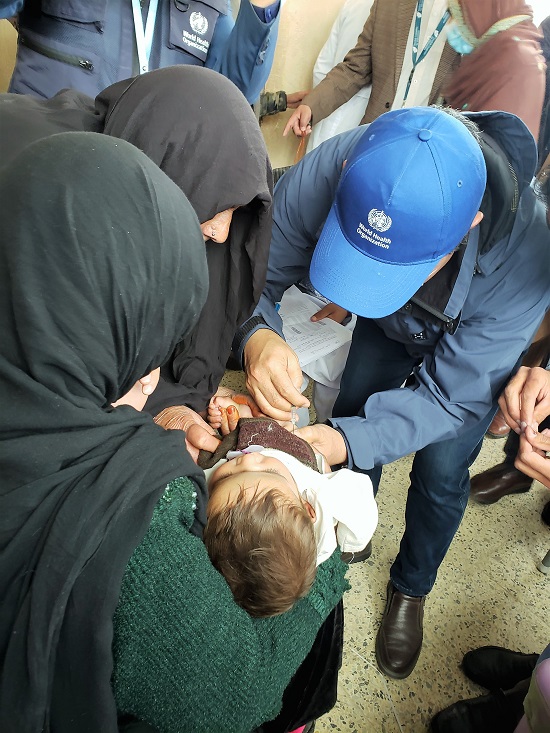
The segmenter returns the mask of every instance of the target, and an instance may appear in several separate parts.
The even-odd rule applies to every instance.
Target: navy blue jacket
[[[138,73],[131,0],[19,0],[16,4],[0,0],[0,18],[18,11],[19,42],[16,65],[9,91],[49,98],[64,88],[74,88],[92,97],[115,82],[134,76]],[[267,79],[272,65],[278,30],[278,15],[268,22],[263,22],[248,0],[242,0],[236,23],[231,14],[230,0],[159,0],[149,66],[150,70],[183,63],[205,66],[221,73],[233,81],[251,104],[256,101]],[[201,19],[201,23],[189,24],[192,15]],[[206,54],[202,48],[211,36],[211,41]],[[203,38],[192,27],[204,30]]]
[[[485,215],[484,223],[472,230],[460,260],[454,255],[454,285],[445,292],[433,292],[437,285],[435,276],[400,311],[376,321],[388,337],[405,345],[409,353],[422,361],[410,388],[390,390],[372,395],[364,406],[364,416],[330,420],[347,440],[349,463],[364,469],[388,463],[432,443],[451,438],[485,417],[532,339],[550,303],[550,232],[547,227],[544,206],[537,200],[530,185],[537,164],[536,148],[533,138],[519,118],[504,112],[470,113],[492,143],[493,154],[488,160],[488,185],[481,208]],[[324,142],[281,178],[274,192],[274,222],[266,286],[254,315],[261,315],[270,327],[282,335],[281,321],[275,307],[286,288],[307,276],[313,250],[332,203],[344,161],[369,126],[362,126]],[[241,359],[245,341],[259,326],[254,327],[241,341],[237,333],[233,349]],[[510,205],[506,214],[501,203],[506,199]]]

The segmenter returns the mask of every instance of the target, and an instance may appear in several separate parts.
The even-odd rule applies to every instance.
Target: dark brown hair
[[[290,609],[296,601],[306,595],[314,582],[316,571],[316,545],[311,518],[303,504],[290,502],[279,490],[273,488],[261,493],[255,490],[251,498],[245,495],[246,487],[241,486],[237,499],[217,513],[210,515],[204,533],[204,541],[212,563],[225,578],[237,603],[253,617],[266,617],[278,615]]]

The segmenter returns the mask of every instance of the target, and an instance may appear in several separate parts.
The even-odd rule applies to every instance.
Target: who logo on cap
[[[459,119],[437,108],[419,107],[388,112],[369,125],[347,161],[330,212],[315,249],[310,269],[310,281],[320,293],[337,304],[360,316],[378,318],[392,314],[408,301],[427,279],[439,261],[458,245],[470,228],[481,203],[486,183],[486,167],[479,143]]]

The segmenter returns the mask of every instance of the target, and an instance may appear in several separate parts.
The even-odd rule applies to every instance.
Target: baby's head
[[[283,463],[277,459],[256,452],[243,455],[227,462],[212,474],[209,484],[210,495],[207,510],[207,523],[204,533],[204,541],[213,564],[226,579],[237,603],[255,617],[266,617],[280,614],[290,609],[296,601],[307,594],[315,579],[317,550],[313,529],[315,514],[311,505],[303,500],[292,475]]]

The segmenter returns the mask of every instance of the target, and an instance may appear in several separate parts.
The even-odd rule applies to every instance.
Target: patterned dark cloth
[[[314,451],[306,441],[283,428],[273,419],[266,417],[257,417],[255,418],[241,418],[236,429],[223,438],[215,452],[211,453],[202,449],[199,454],[198,465],[204,469],[212,468],[218,461],[226,457],[227,453],[234,450],[243,450],[252,445],[260,445],[266,448],[277,449],[285,452],[293,456],[312,469],[319,471]]]

